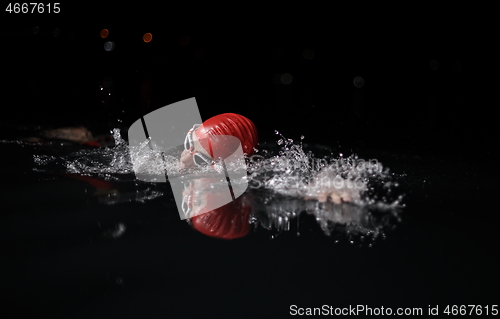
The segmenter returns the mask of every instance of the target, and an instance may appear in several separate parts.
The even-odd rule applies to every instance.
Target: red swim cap
[[[225,113],[213,117],[205,121],[195,132],[196,136],[205,150],[209,153],[212,158],[219,157],[226,158],[235,152],[238,146],[235,139],[229,138],[224,138],[224,136],[232,137],[236,137],[241,144],[243,152],[250,156],[254,152],[253,148],[257,146],[258,140],[257,129],[253,122],[241,115],[232,113]]]

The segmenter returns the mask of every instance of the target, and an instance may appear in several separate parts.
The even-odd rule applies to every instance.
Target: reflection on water
[[[137,189],[133,191],[129,192],[118,192],[110,194],[104,194],[103,196],[99,196],[98,199],[99,203],[108,205],[112,205],[120,203],[133,202],[139,202],[143,203],[146,201],[152,200],[159,197],[164,195],[164,193],[158,190],[156,190],[149,188],[144,189]]]
[[[376,159],[362,159],[355,155],[348,156],[330,154],[319,157],[315,149],[304,146],[301,141],[297,143],[280,135],[277,145],[261,145],[260,149],[244,163],[227,163],[226,167],[228,171],[248,170],[241,180],[231,180],[231,187],[235,188],[250,185],[242,196],[221,207],[212,203],[221,203],[220,196],[229,196],[226,181],[214,178],[210,167],[181,170],[178,165],[180,153],[177,149],[162,155],[149,140],[132,149],[121,137],[118,128],[112,131],[115,142],[111,147],[78,150],[68,154],[34,154],[35,171],[39,172],[87,176],[108,181],[118,181],[138,185],[134,173],[157,174],[168,172],[168,176],[180,176],[184,187],[182,208],[193,228],[208,236],[226,239],[233,239],[245,236],[253,229],[273,230],[278,232],[291,231],[299,221],[299,216],[312,216],[326,235],[337,233],[377,237],[398,222],[401,210],[404,206],[402,202],[403,195],[398,192],[398,176],[392,173]],[[103,191],[99,199],[100,204],[110,205],[127,202],[144,202],[166,195],[149,183],[140,182],[143,187],[136,187],[130,192]]]
[[[223,206],[206,212],[202,211],[218,196],[217,192],[208,192],[198,193],[189,204],[190,208],[196,210],[196,214],[188,221],[194,229],[205,235],[216,238],[227,239],[234,239],[246,236],[250,232],[251,226],[250,214],[254,208],[253,204],[249,200],[250,195],[246,194]]]
[[[385,207],[383,208],[370,205],[358,205],[351,203],[344,203],[338,204],[331,202],[327,202],[323,203],[318,201],[293,198],[280,198],[267,203],[261,202],[256,202],[255,206],[253,223],[260,226],[265,229],[281,231],[290,231],[292,223],[297,223],[297,233],[300,229],[298,221],[301,214],[305,214],[312,215],[325,234],[330,236],[333,232],[363,236],[370,235],[374,238],[384,234],[384,231],[393,226],[399,219],[399,208],[393,207]]]
[[[335,203],[331,201],[321,202],[317,200],[281,195],[274,192],[250,189],[242,196],[224,206],[214,209],[208,208],[212,202],[217,202],[217,197],[222,195],[227,187],[222,186],[206,188],[208,184],[214,185],[210,178],[201,178],[197,180],[191,180],[187,189],[185,198],[189,201],[184,206],[192,216],[190,222],[195,230],[212,237],[227,239],[233,239],[245,236],[249,233],[251,224],[255,230],[263,229],[279,233],[296,229],[298,236],[300,230],[299,221],[301,214],[312,215],[324,233],[329,236],[335,232],[353,236],[369,236],[375,238],[381,235],[385,237],[384,232],[400,220],[399,215],[402,206],[397,204],[385,205],[380,203],[368,204],[358,204],[351,202]]]

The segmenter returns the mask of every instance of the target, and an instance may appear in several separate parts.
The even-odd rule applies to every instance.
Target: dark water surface
[[[229,241],[209,237],[195,230],[185,221],[180,221],[173,199],[166,195],[137,203],[138,192],[148,188],[167,192],[166,184],[143,186],[131,182],[114,181],[126,201],[113,204],[98,201],[92,194],[95,189],[83,181],[45,172],[34,172],[33,154],[44,147],[15,143],[2,143],[2,154],[12,154],[2,159],[4,182],[2,186],[3,206],[0,227],[2,247],[2,282],[8,307],[18,312],[62,318],[183,316],[279,317],[288,315],[292,304],[301,307],[368,305],[375,307],[422,307],[426,312],[429,305],[444,307],[449,304],[496,304],[499,260],[496,250],[496,229],[489,206],[494,199],[494,180],[487,176],[490,167],[479,162],[468,162],[429,156],[404,155],[366,150],[364,155],[378,159],[400,175],[401,191],[406,194],[400,222],[395,222],[378,238],[351,236],[341,229],[326,236],[313,216],[301,213],[299,225],[292,221],[290,231],[266,230],[252,225],[252,230],[247,236]],[[292,199],[282,199],[277,205],[286,206]],[[468,169],[475,166],[474,174]]]

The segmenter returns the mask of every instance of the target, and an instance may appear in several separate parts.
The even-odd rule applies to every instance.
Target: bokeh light
[[[150,33],[145,33],[143,36],[143,40],[145,43],[149,43],[152,39],[152,34]]]
[[[180,39],[180,42],[181,46],[185,46],[189,44],[190,40],[190,38],[189,37],[185,35],[186,36],[182,36]]]
[[[60,32],[61,31],[57,28],[55,28],[52,33],[54,37],[55,37],[59,36]]]
[[[315,54],[315,52],[311,49],[305,49],[303,52],[303,57],[308,60],[310,60],[314,58]]]
[[[104,49],[109,52],[110,51],[114,50],[115,46],[114,42],[108,41],[104,43]]]
[[[281,82],[282,83],[286,85],[291,84],[293,80],[293,76],[289,73],[283,73],[280,78]]]
[[[100,32],[100,36],[103,38],[107,38],[109,34],[109,33],[108,29],[102,29]]]
[[[430,62],[430,68],[433,70],[437,70],[439,67],[439,63],[437,61],[433,60],[431,61]]]
[[[364,83],[364,79],[360,76],[356,76],[358,77],[355,77],[353,82],[355,86],[359,88],[363,87]]]

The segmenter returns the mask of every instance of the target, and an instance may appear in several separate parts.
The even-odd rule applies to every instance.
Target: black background
[[[58,212],[24,225],[13,216],[25,206],[7,207],[6,239],[18,238],[19,253],[6,262],[6,299],[15,309],[39,315],[57,313],[63,316],[100,317],[117,315],[131,317],[205,316],[256,317],[286,317],[290,303],[306,307],[365,304],[396,307],[459,304],[498,303],[498,260],[494,202],[495,181],[496,117],[494,40],[488,20],[482,17],[489,9],[425,1],[403,5],[351,3],[326,6],[305,2],[299,4],[223,6],[188,4],[184,6],[142,4],[92,7],[81,4],[61,4],[61,14],[2,14],[2,139],[18,138],[20,128],[28,129],[84,125],[97,134],[119,126],[124,132],[139,116],[185,98],[196,97],[203,120],[224,112],[242,113],[257,124],[261,141],[276,141],[275,130],[294,140],[304,134],[306,143],[328,145],[334,152],[379,154],[383,163],[408,176],[405,185],[408,195],[404,224],[391,235],[393,239],[370,248],[354,248],[348,244],[332,247],[332,241],[325,241],[319,232],[300,237],[284,235],[282,241],[270,241],[267,235],[228,243],[181,231],[177,223],[167,223],[152,212],[141,212],[142,225],[120,241],[79,248],[53,240],[51,253],[27,251],[37,234],[68,229],[84,232],[95,219],[135,221],[140,205],[96,210],[73,218],[65,215],[62,208],[46,208]],[[282,73],[290,73],[294,79],[287,86],[278,80]],[[357,75],[365,80],[361,89],[352,84]],[[146,31],[153,34],[151,43],[143,43],[142,37]],[[105,41],[115,42],[114,51],[104,51]],[[306,48],[315,51],[312,60],[303,58]],[[110,31],[106,40],[98,35],[104,27]],[[125,280],[125,284],[110,288],[109,282]],[[183,36],[189,37],[188,45],[180,45]],[[437,70],[430,67],[433,60],[438,62]]]
[[[91,8],[62,4],[60,14],[4,14],[3,38],[5,121],[34,122],[57,126],[71,122],[99,128],[119,125],[116,114],[120,114],[124,128],[141,114],[186,98],[196,97],[203,119],[224,112],[242,113],[257,123],[263,141],[271,139],[275,129],[294,139],[304,134],[307,140],[337,145],[346,142],[379,148],[392,148],[420,152],[428,150],[459,154],[469,149],[480,150],[494,140],[493,102],[487,98],[493,91],[493,54],[489,29],[474,10],[440,3],[422,3],[402,6],[354,4],[325,7],[314,5],[248,7],[244,9],[209,6],[204,10],[184,7],[160,8],[146,5]],[[294,78],[289,85],[281,84],[278,77],[289,72]],[[355,87],[352,82],[357,75],[366,81],[362,88]],[[109,53],[103,49],[107,40],[115,42],[116,48]],[[145,32],[153,33],[153,41],[144,44],[142,37]],[[305,49],[314,50],[314,57],[308,61],[303,55]],[[102,39],[98,33],[105,28],[110,30],[108,38]],[[189,36],[189,44],[184,46],[180,43],[183,36]],[[437,71],[429,67],[432,59],[438,62]],[[60,31],[56,38],[52,33],[56,28]],[[39,27],[39,34],[32,32],[35,26]]]

